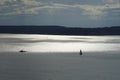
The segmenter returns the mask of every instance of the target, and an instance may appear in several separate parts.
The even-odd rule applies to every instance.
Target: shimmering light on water
[[[0,52],[13,52],[13,51],[15,52],[21,50],[21,49],[26,50],[30,52],[77,52],[81,49],[86,52],[103,51],[119,51],[120,47],[120,36],[68,36],[52,35],[33,35],[17,34],[0,34]]]

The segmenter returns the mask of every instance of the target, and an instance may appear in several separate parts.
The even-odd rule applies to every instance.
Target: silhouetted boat
[[[81,49],[79,54],[82,55],[83,55],[82,51]]]
[[[18,52],[26,52],[28,51],[21,50]]]

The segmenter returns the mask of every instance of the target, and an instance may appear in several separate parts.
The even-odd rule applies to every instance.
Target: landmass
[[[45,34],[60,35],[120,35],[120,26],[105,27],[91,28],[85,28],[73,27],[57,26],[35,26],[23,25],[19,26],[21,25],[17,26],[13,25],[14,26],[0,26],[0,33],[6,33],[21,34]]]

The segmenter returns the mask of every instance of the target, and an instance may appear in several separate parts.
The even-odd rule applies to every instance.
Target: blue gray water
[[[37,35],[11,34],[1,34],[0,37],[0,80],[120,80],[120,71],[119,66],[120,68],[120,44],[120,37],[118,36],[63,36],[43,35]],[[25,53],[19,53],[19,49],[20,51],[22,49],[29,51]],[[79,49],[82,49],[84,55],[80,56],[79,53]]]
[[[84,55],[83,56],[79,56],[79,54],[71,53],[51,53],[53,54],[45,53],[42,54],[36,53],[37,54],[33,53],[31,54],[27,53],[23,54],[19,53],[0,53],[0,80],[119,80],[120,78],[120,54],[116,53],[115,55],[111,54],[109,55],[105,53],[99,53],[99,55],[96,53],[84,53]]]

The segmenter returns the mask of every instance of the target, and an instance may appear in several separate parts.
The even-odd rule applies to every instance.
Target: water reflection
[[[120,36],[63,36],[57,35],[59,36],[55,35],[32,35],[16,34],[0,34],[0,50],[1,52],[8,51],[17,51],[21,49],[25,49],[31,52],[76,52],[80,50],[78,49],[82,49],[82,50],[87,52],[87,51],[91,52],[89,51],[119,51],[120,45],[119,47],[120,41]]]

